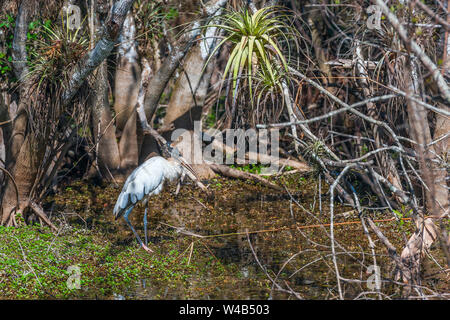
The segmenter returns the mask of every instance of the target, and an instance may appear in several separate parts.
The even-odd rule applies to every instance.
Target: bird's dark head
[[[162,148],[161,147],[163,156],[167,159],[171,158],[178,162],[178,163],[190,172],[199,180],[198,176],[196,172],[189,163],[185,160],[180,152],[177,147],[173,145],[173,142],[168,141],[164,144],[161,144]]]
[[[172,145],[172,142],[168,141],[163,145],[162,146],[162,153],[165,158],[171,158],[178,159],[181,155],[178,149]]]
[[[172,152],[174,148],[172,146],[170,141],[167,141],[166,144],[165,143],[168,153],[172,153]]]

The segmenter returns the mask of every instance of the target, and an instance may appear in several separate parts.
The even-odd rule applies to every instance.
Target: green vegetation
[[[262,167],[264,167],[264,165],[260,164],[246,164],[241,166],[239,165],[231,165],[232,168],[243,171],[255,174],[260,174],[261,172]]]
[[[288,187],[296,199],[314,215],[310,215],[296,205],[291,208],[285,195],[275,193],[253,182],[226,179],[218,177],[211,180],[209,187],[215,194],[215,201],[207,201],[199,190],[188,184],[183,186],[180,194],[175,196],[171,187],[163,194],[151,198],[149,224],[151,247],[155,252],[151,255],[138,247],[131,232],[122,220],[114,221],[111,211],[119,190],[109,185],[98,186],[80,181],[66,186],[57,194],[47,198],[47,204],[53,207],[53,220],[60,230],[53,233],[46,227],[24,223],[18,216],[20,227],[0,227],[0,297],[7,299],[45,298],[74,299],[111,299],[121,297],[139,299],[200,299],[267,299],[271,290],[271,282],[257,264],[249,248],[245,231],[275,230],[271,232],[253,233],[251,238],[260,260],[268,269],[270,274],[275,275],[287,259],[291,259],[278,276],[280,281],[288,281],[293,289],[309,298],[324,298],[335,283],[328,266],[331,261],[329,250],[316,244],[329,244],[329,238],[318,228],[304,229],[301,236],[294,237],[291,228],[317,224],[318,204],[314,196],[317,180],[314,176],[291,174],[269,178],[273,182]],[[359,224],[350,224],[336,228],[335,235],[347,250],[354,252],[356,258],[362,258],[358,252],[368,244]],[[391,237],[396,248],[403,246],[401,232],[411,232],[413,225],[405,222],[400,231],[396,221],[376,223]],[[73,274],[68,271],[69,266],[79,266],[81,276],[81,289],[69,289],[66,282]],[[139,234],[143,235],[142,224],[143,207],[137,206],[131,218]],[[377,246],[378,261],[387,277],[389,259],[383,247]],[[347,262],[342,276],[359,277],[361,265]],[[210,238],[193,237],[178,232],[168,225],[177,226]],[[323,223],[329,223],[326,212],[329,207],[328,197],[322,199]],[[297,269],[318,258],[318,262],[292,275]],[[336,216],[349,209],[336,203]],[[274,291],[275,298],[289,298],[287,294]],[[358,293],[360,289],[348,287],[348,294]],[[300,248],[306,253],[292,258]],[[325,195],[328,188],[325,184],[322,191]],[[381,213],[373,219],[385,217]],[[304,285],[305,280],[314,285]]]
[[[328,299],[395,298],[445,298],[450,289],[448,283],[449,257],[445,239],[450,223],[443,212],[432,211],[434,199],[442,210],[448,205],[446,131],[445,105],[450,101],[445,76],[447,30],[433,26],[448,14],[441,5],[420,0],[417,10],[397,0],[375,10],[367,10],[367,1],[334,0],[328,4],[279,2],[277,7],[266,1],[169,1],[135,0],[112,6],[113,1],[77,3],[84,20],[77,30],[69,29],[69,10],[61,1],[6,1],[0,14],[0,141],[2,166],[2,225],[0,229],[0,299],[134,298],[283,299],[295,297]],[[235,170],[267,176],[263,179],[242,180],[247,175],[221,171],[241,180],[227,179],[217,174],[204,182],[210,192],[202,192],[189,180],[175,196],[173,185],[148,200],[150,248],[155,251],[151,255],[141,249],[124,219],[114,220],[112,209],[126,176],[151,153],[159,151],[142,120],[141,97],[148,124],[168,139],[172,130],[190,127],[198,119],[212,137],[216,130],[270,128],[280,133],[257,141],[291,160],[282,173],[270,174],[262,164],[231,165]],[[380,292],[367,291],[368,271],[373,263],[380,267],[384,285]],[[137,204],[130,219],[143,238],[143,204]],[[66,282],[72,278],[71,267],[79,267],[81,288],[73,289]],[[423,212],[439,233],[420,227],[417,212]],[[218,39],[206,55],[205,37]],[[393,257],[392,252],[400,254],[411,274]],[[227,163],[234,163],[234,151],[226,150]],[[429,111],[423,121],[416,121],[425,106]],[[428,104],[416,103],[407,96],[423,98]],[[402,278],[394,277],[393,266],[402,270]],[[305,170],[292,159],[309,164]],[[405,202],[402,192],[413,200]],[[419,57],[410,63],[409,55]],[[46,221],[53,229],[42,226]]]
[[[238,11],[231,11],[225,14],[221,17],[222,23],[218,24],[211,24],[206,27],[216,27],[225,32],[225,38],[216,46],[207,62],[208,63],[218,49],[225,43],[230,42],[234,45],[224,71],[223,80],[227,78],[228,74],[232,74],[233,83],[232,88],[234,97],[238,88],[238,80],[245,69],[248,80],[248,85],[250,96],[253,102],[252,87],[252,77],[257,69],[263,75],[262,79],[269,79],[268,82],[280,84],[278,75],[280,66],[287,72],[288,65],[286,59],[277,43],[282,39],[288,42],[287,35],[291,34],[292,28],[282,20],[287,16],[280,13],[280,8],[272,6],[273,7],[265,7],[252,14],[246,9]],[[278,14],[274,16],[276,9]]]
[[[1,277],[0,284],[0,297],[5,298],[23,299],[36,298],[106,298],[111,297],[115,294],[124,292],[129,287],[133,287],[140,279],[150,279],[154,285],[186,288],[189,279],[201,272],[206,272],[220,277],[226,271],[220,263],[216,263],[211,256],[204,260],[190,259],[185,253],[184,256],[174,244],[164,243],[158,246],[154,255],[149,255],[135,245],[117,246],[98,235],[97,230],[88,230],[74,227],[59,234],[52,234],[49,229],[36,225],[24,225],[18,228],[8,227],[0,227],[0,270]],[[79,266],[81,276],[81,289],[68,289],[67,281],[71,275],[68,271],[69,266]],[[206,264],[208,270],[203,270],[202,264]],[[198,251],[194,250],[193,255]]]
[[[74,64],[77,63],[87,50],[88,40],[84,35],[82,26],[74,30],[69,29],[68,23],[62,20],[60,25],[52,23],[50,20],[31,22],[27,37],[30,54],[30,74],[26,76],[36,76],[39,80],[40,85],[42,81],[46,80],[52,83],[62,84],[63,88],[69,77],[69,72]]]
[[[11,56],[6,56],[6,54],[2,52],[0,52],[0,72],[2,75],[12,70],[11,66],[12,58]]]
[[[7,14],[0,22],[0,30],[4,38],[5,38],[3,52],[0,47],[0,80],[16,80],[12,76],[12,56],[10,52],[12,47],[12,44],[14,36],[14,30],[15,24],[14,19],[11,15]]]
[[[408,235],[410,236],[411,234],[411,222],[410,220],[406,220],[406,218],[410,218],[413,211],[412,209],[408,209],[403,205],[402,205],[400,210],[393,210],[394,213],[398,219],[397,224],[398,229],[400,232],[404,232]]]

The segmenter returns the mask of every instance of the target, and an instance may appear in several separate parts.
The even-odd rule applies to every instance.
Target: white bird
[[[148,252],[153,252],[147,245],[147,208],[148,198],[153,195],[159,194],[163,189],[165,182],[178,180],[176,193],[178,193],[180,187],[180,183],[183,179],[186,173],[192,178],[192,176],[197,177],[196,173],[192,168],[179,154],[178,150],[173,148],[167,142],[166,147],[170,156],[167,160],[163,157],[157,156],[150,158],[134,170],[128,177],[118,198],[113,211],[116,220],[123,215],[124,219],[133,232],[140,245]],[[142,200],[145,207],[144,221],[145,239],[145,244],[144,244],[131,224],[128,217],[136,204]]]

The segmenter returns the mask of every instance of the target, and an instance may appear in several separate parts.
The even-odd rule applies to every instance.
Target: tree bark
[[[114,108],[116,116],[116,128],[117,132],[120,137],[119,148],[121,173],[125,174],[138,165],[139,152],[138,147],[136,121],[137,123],[136,110],[136,105],[139,89],[141,71],[138,62],[138,56],[135,39],[136,33],[134,19],[130,12],[125,20],[123,28],[119,40],[121,41],[118,52],[118,66],[115,79],[115,99]]]
[[[164,61],[161,67],[150,81],[145,97],[144,104],[144,108],[147,119],[151,119],[158,105],[158,103],[163,92],[172,75],[178,67],[181,61],[186,55],[201,31],[200,26],[200,22],[206,17],[211,17],[216,14],[217,11],[224,6],[228,2],[225,0],[212,0],[203,8],[204,13],[194,24],[194,25],[190,32],[185,33],[174,47],[168,57]]]
[[[202,74],[202,70],[207,58],[202,56],[202,50],[200,42],[190,50],[184,62],[183,68],[183,72],[177,80],[169,102],[164,120],[164,125],[168,126],[173,123],[176,128],[184,128],[188,130],[192,130],[194,121],[200,120],[201,110],[205,97],[211,74],[211,68],[206,68],[206,72]]]
[[[12,47],[13,69],[15,76],[21,81],[28,72],[27,60],[26,45],[28,27],[34,9],[38,2],[34,0],[22,0],[19,8],[17,17],[15,22],[14,37]]]
[[[138,62],[138,57],[135,39],[136,33],[134,19],[131,13],[128,14],[125,20],[119,40],[120,44],[118,50],[117,67],[115,76],[114,95],[114,108],[116,115],[115,121],[118,132],[122,132],[123,131],[128,120],[134,111],[135,106],[139,89],[140,77],[140,68]]]
[[[103,31],[100,39],[92,50],[88,52],[72,75],[67,88],[63,94],[63,102],[66,106],[69,103],[88,76],[89,76],[111,52],[120,33],[124,21],[129,10],[135,0],[117,0],[114,4],[106,21],[105,22]]]
[[[27,64],[26,42],[29,22],[31,21],[31,17],[37,3],[37,2],[33,0],[31,1],[21,1],[15,24],[14,37],[12,45],[13,69],[14,73],[19,80],[20,85],[19,103],[17,112],[13,117],[13,127],[11,137],[10,147],[11,151],[8,155],[7,162],[7,167],[10,169],[17,157],[25,138],[26,130],[28,121],[26,112],[29,101],[30,87],[30,80],[24,78],[29,72]]]
[[[15,224],[14,216],[15,211],[22,211],[27,206],[31,191],[34,184],[40,163],[42,161],[43,149],[39,146],[43,145],[32,135],[27,135],[22,145],[14,168],[12,172],[15,181],[8,179],[6,185],[2,201],[2,214],[1,225],[8,225]]]
[[[415,146],[416,152],[419,156],[419,166],[421,170],[421,176],[428,188],[429,189],[425,189],[426,205],[427,212],[431,213],[434,217],[438,219],[449,213],[449,206],[448,191],[446,185],[446,180],[447,174],[445,169],[438,166],[433,160],[437,160],[435,154],[440,149],[429,145],[432,140],[429,126],[427,118],[427,111],[422,105],[417,103],[411,99],[408,99],[408,116],[412,137],[417,143]],[[433,243],[437,239],[439,232],[438,228],[431,218],[424,219],[423,214],[416,214],[413,216],[416,226],[416,230],[409,240],[402,252],[401,256],[403,263],[411,268],[411,279],[404,279],[412,282],[419,281],[420,261],[425,252]],[[409,65],[405,70],[407,71],[406,82],[406,92],[412,96],[418,94],[418,67],[412,59]],[[440,119],[437,123],[444,123],[444,128],[448,127],[448,119]],[[437,114],[438,119],[443,116]],[[437,130],[438,135],[441,130]]]
[[[95,83],[95,90],[92,101],[92,123],[94,138],[96,145],[96,151],[98,166],[103,177],[109,179],[111,172],[116,172],[120,166],[120,155],[115,133],[115,128],[111,113],[108,96],[109,89],[107,75],[107,68],[106,61],[103,61],[98,68]]]

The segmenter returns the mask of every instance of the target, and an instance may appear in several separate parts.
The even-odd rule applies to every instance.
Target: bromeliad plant
[[[61,150],[72,141],[76,134],[76,129],[87,124],[86,120],[89,115],[86,111],[86,104],[89,93],[87,89],[89,84],[84,84],[70,104],[64,104],[62,97],[71,77],[71,72],[87,52],[89,39],[83,35],[85,29],[82,24],[75,30],[69,29],[68,17],[62,16],[61,24],[53,23],[49,20],[43,21],[36,21],[28,36],[27,49],[29,56],[29,71],[25,76],[29,85],[30,102],[26,105],[28,117],[27,122],[28,129],[33,139],[33,144],[42,151],[38,156],[40,166],[35,177],[33,193],[29,197],[36,199],[39,193],[42,195],[49,183],[47,183],[57,171],[52,169],[50,176],[48,170],[61,154]]]
[[[49,81],[53,83],[57,83],[63,87],[68,79],[70,70],[81,58],[87,50],[88,46],[88,39],[82,35],[82,25],[74,30],[69,29],[69,24],[62,19],[61,26],[53,24],[48,20],[40,24],[39,33],[32,38],[30,42],[30,54],[31,58],[30,67],[30,72],[29,76],[36,77],[40,84],[44,81]]]
[[[211,59],[220,47],[226,43],[232,43],[233,46],[224,71],[223,81],[230,75],[232,79],[232,85],[233,99],[238,94],[240,80],[245,73],[251,100],[253,106],[253,81],[254,76],[257,71],[265,76],[272,85],[281,86],[281,78],[279,75],[281,70],[285,75],[288,70],[288,63],[286,58],[280,48],[280,42],[283,41],[289,46],[289,37],[296,31],[285,21],[288,21],[288,16],[286,12],[275,6],[269,6],[252,13],[245,9],[238,11],[232,11],[225,14],[220,17],[222,23],[214,24],[210,24],[206,27],[215,27],[224,32],[224,37],[218,44],[212,52],[206,64],[208,64]]]

